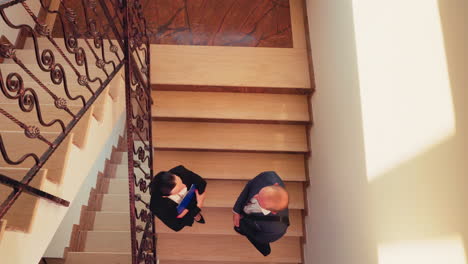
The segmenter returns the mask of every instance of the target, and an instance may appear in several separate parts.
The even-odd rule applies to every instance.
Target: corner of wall
[[[44,257],[53,258],[63,258],[64,250],[69,244],[72,232],[73,225],[79,223],[80,219],[81,209],[83,205],[87,205],[89,198],[91,189],[96,187],[96,182],[98,175],[98,173],[104,171],[106,160],[110,158],[113,147],[118,146],[119,138],[124,135],[125,114],[122,115],[114,128],[110,136],[107,140],[99,155],[99,157],[94,163],[85,180],[81,186],[75,198],[71,203],[70,207],[55,234],[44,255]]]

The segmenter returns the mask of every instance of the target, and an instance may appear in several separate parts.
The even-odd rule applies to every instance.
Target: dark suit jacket
[[[254,240],[263,243],[267,243],[276,241],[284,235],[288,227],[287,223],[278,222],[254,220],[244,217],[243,217],[240,226],[241,231]],[[250,201],[252,197],[259,193],[262,188],[273,185],[276,183],[283,187],[285,186],[280,177],[274,171],[268,171],[260,174],[246,184],[244,189],[238,198],[234,206],[233,211],[239,214],[244,214],[243,209],[246,204]],[[275,215],[284,216],[289,216],[289,212],[287,209],[280,211]],[[255,215],[264,215],[261,213],[255,213]],[[269,215],[274,215],[270,213]]]
[[[162,194],[156,190],[154,190],[151,195],[150,210],[155,215],[165,224],[174,231],[179,231],[186,226],[192,226],[195,216],[202,210],[197,207],[197,202],[195,198],[187,208],[190,211],[182,218],[177,218],[177,209],[178,204],[169,198],[164,198]],[[192,184],[196,184],[198,190],[200,194],[204,194],[207,183],[200,176],[180,165],[168,171],[178,176],[182,179],[182,182],[187,186],[188,190]]]

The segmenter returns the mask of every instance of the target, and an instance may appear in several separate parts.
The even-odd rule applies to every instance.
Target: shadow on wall
[[[366,176],[364,141],[362,127],[362,118],[359,79],[355,41],[352,1],[307,0],[307,6],[315,77],[317,89],[312,99],[315,126],[311,130],[311,149],[318,152],[312,154],[310,169],[311,181],[308,191],[309,214],[306,218],[307,241],[305,247],[305,264],[377,264],[376,248],[369,222],[368,193],[368,184]]]
[[[380,75],[389,78],[400,78],[392,75],[392,69],[385,62],[405,64],[405,56],[399,61],[386,53],[383,47],[372,45],[382,40],[368,32],[361,32],[362,45],[371,45],[372,51],[364,46],[359,47],[366,55],[376,53],[384,57],[375,64],[373,59],[358,62],[370,64],[358,64],[356,42],[355,21],[352,1],[344,2],[323,0],[308,0],[307,4],[317,90],[313,98],[314,122],[311,139],[313,154],[310,167],[311,183],[308,194],[310,212],[306,219],[307,227],[306,264],[468,264],[468,105],[465,101],[468,97],[468,0],[438,0],[450,85],[446,90],[452,92],[449,100],[453,105],[453,114],[454,132],[440,141],[425,142],[432,147],[413,153],[404,153],[409,159],[399,162],[368,180],[364,143],[363,122],[367,121],[387,133],[384,137],[373,131],[373,143],[378,151],[371,153],[371,161],[379,160],[378,152],[387,150],[398,156],[398,152],[390,144],[388,149],[382,148],[379,140],[388,136],[393,140],[400,139],[386,130],[391,124],[381,115],[363,121],[363,114],[378,114],[371,111],[384,109],[371,100],[364,101],[360,89],[364,84],[366,93],[388,92],[391,97],[393,90],[374,85],[402,84],[409,90],[412,84],[404,83],[407,79],[417,84],[421,75],[431,80],[431,76],[424,76],[425,71],[420,69],[417,74],[400,69],[395,70],[404,77],[394,82],[379,79]],[[402,93],[390,99],[378,94],[379,99],[409,102],[409,112],[418,106],[418,99],[425,99],[424,89],[413,89]],[[374,25],[368,25],[369,21],[385,14],[376,12],[372,7],[381,3],[358,1],[372,19],[360,19],[378,33],[382,32],[382,24],[393,19],[392,14]],[[438,122],[428,113],[415,111],[416,115],[411,116],[407,127],[401,127],[403,136],[413,128],[420,132],[417,115],[426,118],[425,123]],[[398,41],[405,51],[419,51],[418,43],[408,43],[412,35],[420,32],[409,31],[408,40]],[[406,37],[397,26],[388,25],[390,32],[383,32],[386,41],[392,37]],[[399,112],[396,116],[391,108],[387,114],[396,125],[403,123],[397,117],[405,117],[406,112]],[[365,77],[374,77],[378,80],[369,85],[364,79],[358,80],[362,70]],[[441,98],[438,104],[424,106],[436,111],[443,103]],[[405,69],[413,63],[425,63],[410,57]],[[375,104],[362,111],[363,102]],[[442,116],[449,112],[440,108],[438,118]],[[407,18],[413,20],[419,19],[410,13]],[[379,76],[372,76],[374,69]],[[407,14],[414,10],[402,10]],[[398,5],[405,6],[401,0]],[[427,87],[437,89],[441,87]]]
[[[468,45],[468,2],[464,0],[438,0],[445,45],[455,116],[456,134],[428,150],[369,181],[372,221],[375,226],[378,248],[379,264],[412,264],[416,261],[428,261],[424,263],[466,264],[468,252],[468,118]]]

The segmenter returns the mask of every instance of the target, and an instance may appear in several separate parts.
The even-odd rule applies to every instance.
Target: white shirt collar
[[[257,213],[262,213],[265,215],[267,215],[271,213],[272,212],[268,210],[261,207],[257,199],[253,198],[252,198],[248,204],[244,207],[244,211],[246,214]]]

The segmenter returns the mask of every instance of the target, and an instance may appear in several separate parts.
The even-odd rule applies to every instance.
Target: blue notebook
[[[178,214],[181,214],[187,207],[193,199],[195,197],[196,193],[195,194],[196,189],[197,189],[195,184],[192,184],[189,190],[183,199],[177,207],[177,210]]]

